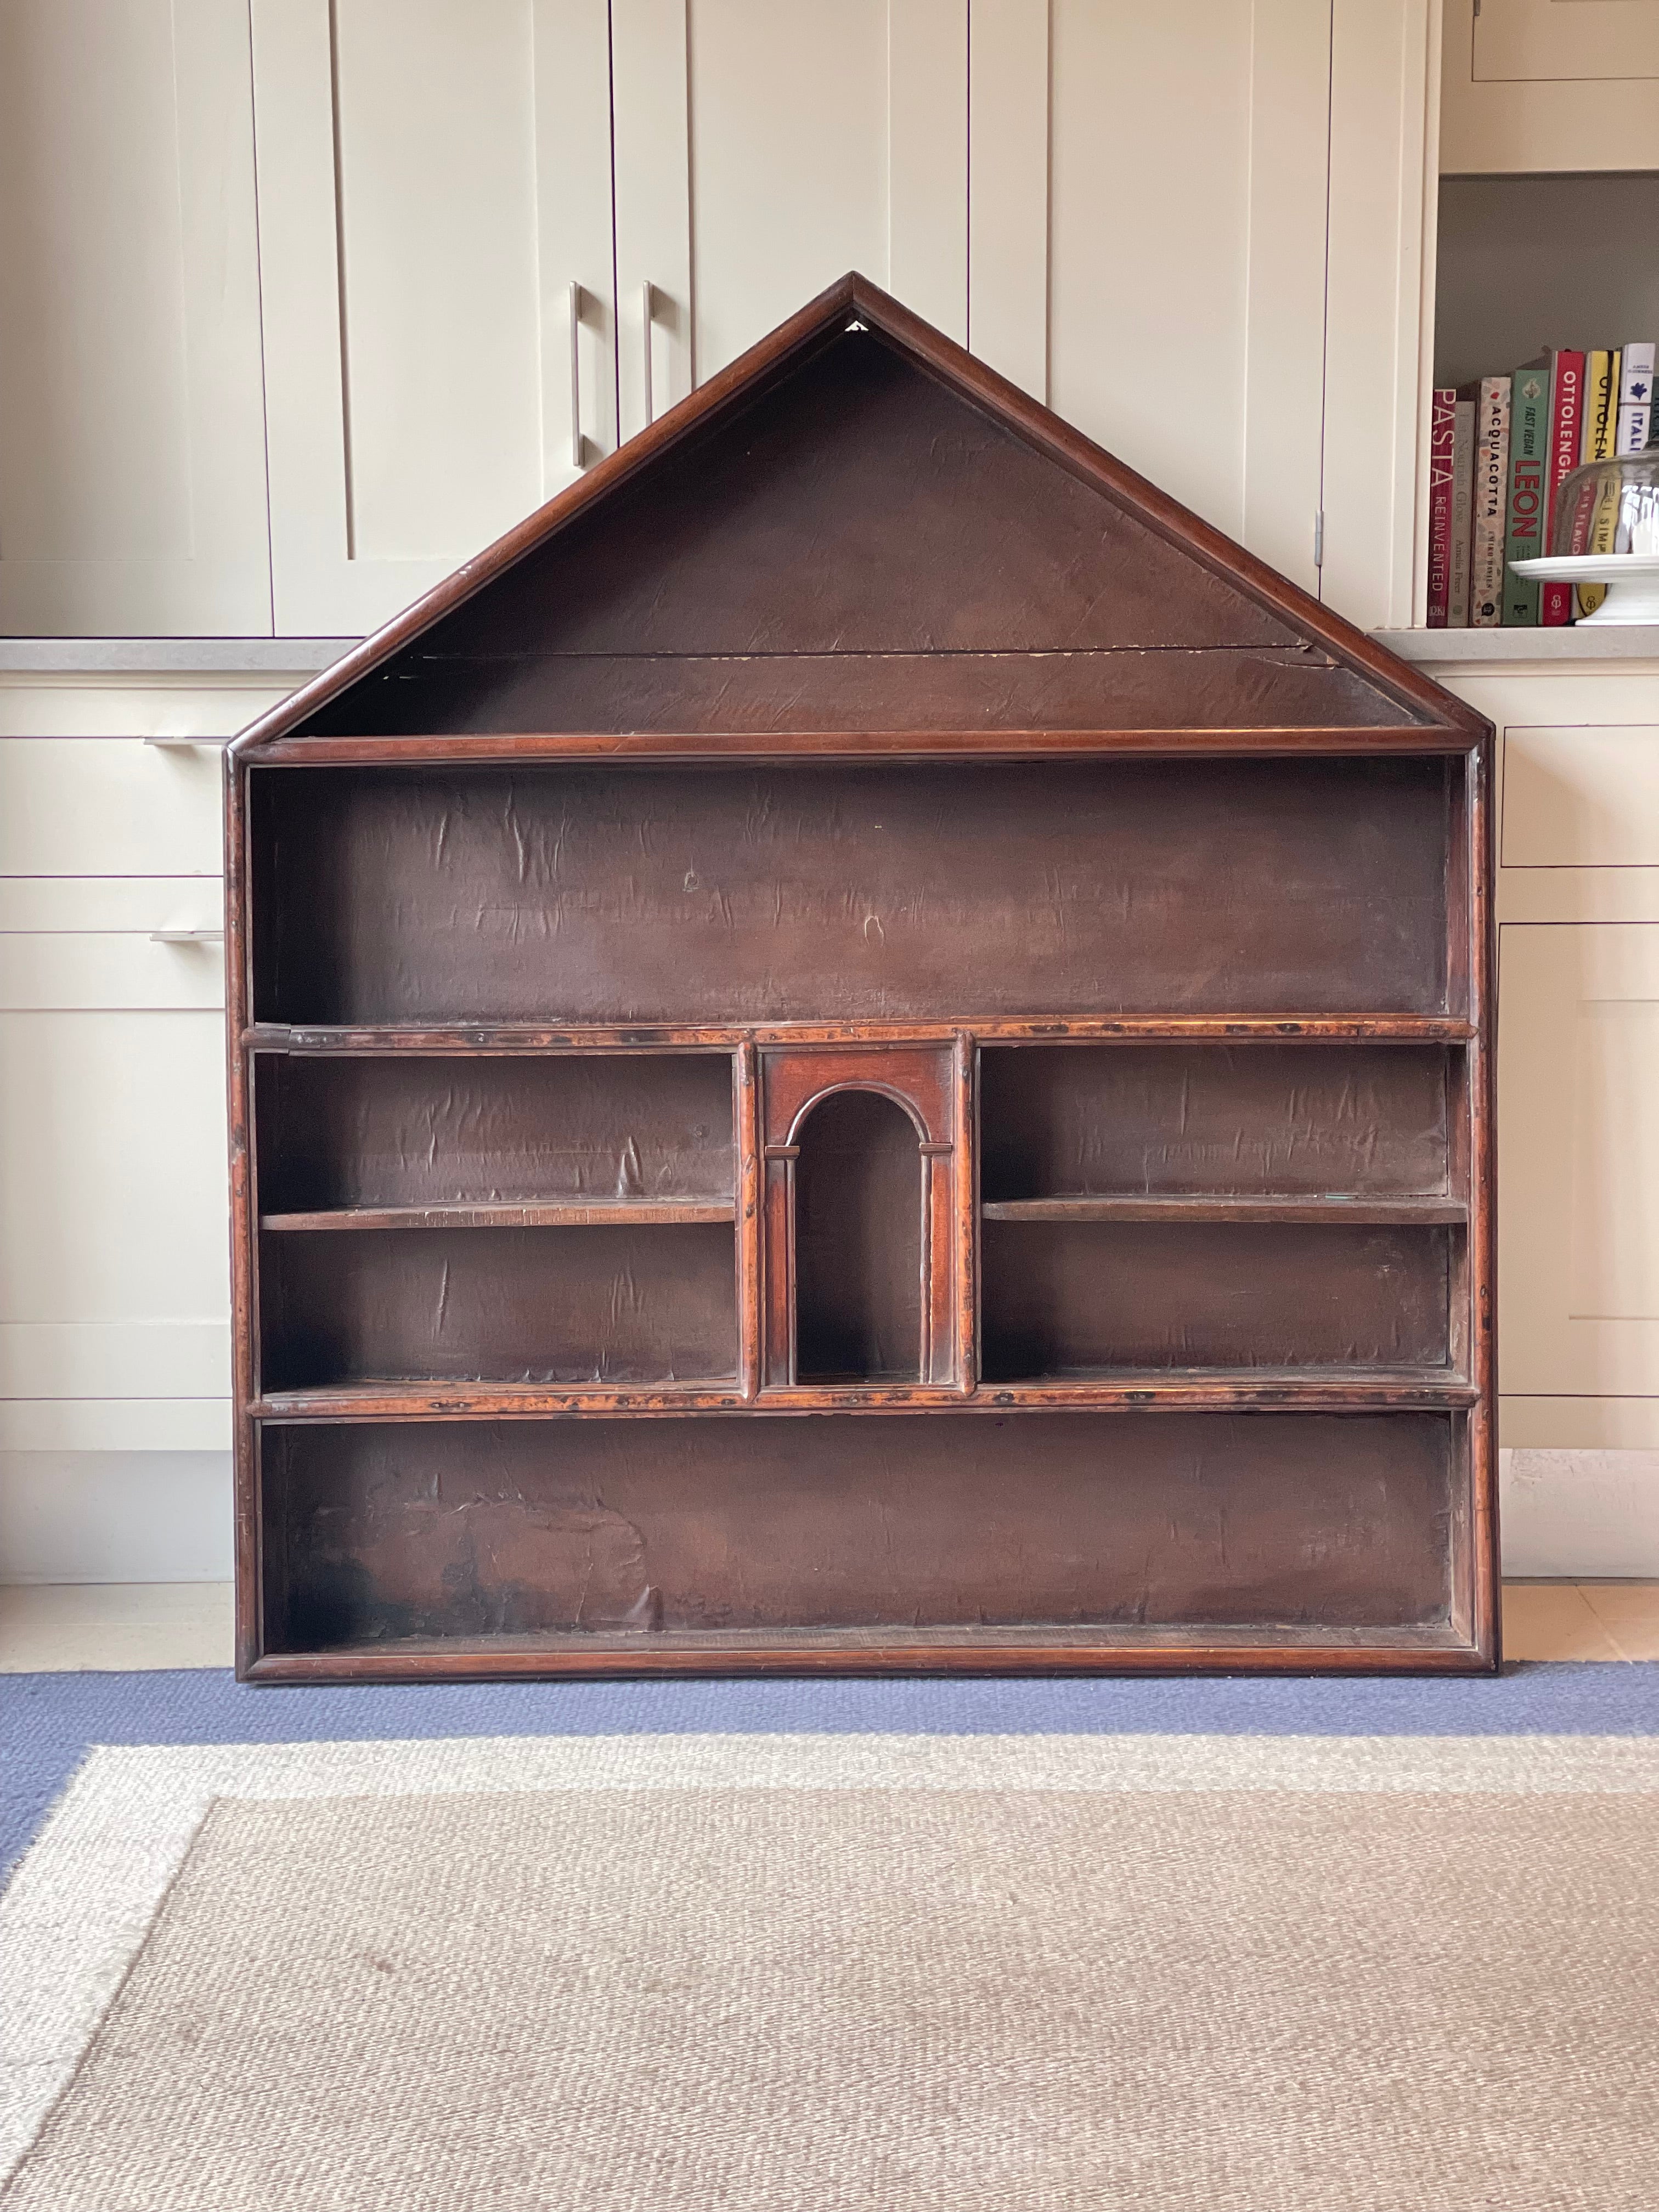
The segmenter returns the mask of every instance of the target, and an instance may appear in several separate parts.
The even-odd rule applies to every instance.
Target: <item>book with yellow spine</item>
[[[1620,378],[1620,350],[1595,349],[1587,354],[1584,409],[1580,465],[1613,458],[1615,451]],[[1601,494],[1591,516],[1584,552],[1606,553],[1613,551],[1618,511],[1617,489],[1610,486]],[[1607,595],[1605,584],[1577,586],[1575,592],[1575,615],[1581,619],[1598,608]]]

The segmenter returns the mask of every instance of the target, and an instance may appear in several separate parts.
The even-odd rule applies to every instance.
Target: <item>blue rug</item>
[[[283,1688],[239,1686],[228,1670],[0,1675],[0,1881],[20,1856],[92,1746],[294,1743],[477,1737],[707,1734],[907,1735],[1228,1735],[1304,1736],[1659,1735],[1659,1662],[1643,1664],[1520,1664],[1499,1676],[1464,1679],[808,1680]]]

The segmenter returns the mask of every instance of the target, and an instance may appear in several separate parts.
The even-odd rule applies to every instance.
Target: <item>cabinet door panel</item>
[[[1508,1396],[1659,1396],[1659,1148],[1653,1140],[1651,1101],[1659,1090],[1659,925],[1510,925],[1502,928],[1498,1083],[1500,1179],[1499,1302],[1502,1390]]]
[[[1659,103],[1653,95],[1659,72],[1659,0],[1443,0],[1443,53],[1440,107],[1440,167],[1443,173],[1481,176],[1527,173],[1651,170],[1659,166]]]
[[[589,462],[614,445],[609,55],[605,0],[253,0],[253,48],[271,467],[271,536],[278,633],[372,629],[574,479],[578,431]]]
[[[236,0],[9,0],[0,9],[0,630],[30,633],[270,634],[270,623],[246,10]]]
[[[1061,415],[1304,586],[1315,587],[1314,528],[1320,493],[1330,39],[1330,0],[1206,0],[1175,10],[1103,9],[1090,0],[1056,0],[1053,9],[1049,401]]]
[[[1659,76],[1659,0],[1503,0],[1478,10],[1473,21],[1472,72],[1474,82],[1650,79]]]
[[[831,9],[802,0],[616,0],[613,7],[620,392],[623,434],[633,434],[850,268],[859,268],[959,340],[967,337],[967,0],[842,0]]]

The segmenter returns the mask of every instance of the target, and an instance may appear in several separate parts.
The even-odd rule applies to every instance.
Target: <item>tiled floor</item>
[[[229,1583],[0,1587],[0,1673],[222,1667],[232,1661],[232,1598]],[[1510,1583],[1505,1584],[1504,1647],[1508,1658],[1620,1662],[1659,1659],[1659,1582]]]

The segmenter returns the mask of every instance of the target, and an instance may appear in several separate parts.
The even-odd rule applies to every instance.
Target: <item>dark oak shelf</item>
[[[1434,1224],[1466,1223],[1468,1209],[1462,1200],[1443,1196],[1352,1197],[1336,1195],[1262,1195],[1249,1197],[1174,1194],[1055,1197],[982,1202],[980,1213],[986,1221],[1024,1222],[1171,1222],[1268,1224]]]
[[[1240,1013],[1195,1016],[1154,1013],[1075,1018],[1039,1015],[951,1021],[805,1023],[711,1027],[651,1024],[447,1023],[343,1025],[256,1022],[242,1030],[244,1046],[257,1051],[361,1054],[509,1053],[733,1050],[744,1041],[769,1044],[949,1041],[964,1030],[985,1043],[1139,1041],[1173,1042],[1349,1040],[1406,1043],[1468,1042],[1477,1032],[1468,1018],[1450,1014],[1363,1013]]]
[[[1200,1624],[846,1628],[832,1631],[605,1632],[368,1640],[310,1651],[269,1653],[252,1662],[249,1678],[261,1681],[419,1680],[440,1656],[456,1674],[478,1679],[537,1674],[556,1659],[559,1672],[600,1676],[617,1672],[686,1674],[777,1670],[847,1674],[900,1670],[921,1674],[1121,1673],[1178,1670],[1367,1672],[1398,1670],[1403,1659],[1431,1672],[1490,1671],[1490,1662],[1462,1632],[1441,1621],[1419,1626]]]
[[[562,1385],[387,1381],[267,1392],[249,1407],[255,1419],[332,1421],[418,1418],[461,1420],[626,1414],[725,1414],[747,1410],[790,1417],[829,1413],[904,1413],[952,1410],[995,1414],[1008,1408],[1097,1411],[1114,1409],[1224,1410],[1230,1407],[1314,1411],[1459,1409],[1474,1403],[1478,1394],[1466,1377],[1407,1370],[1373,1371],[1261,1369],[1254,1370],[1115,1370],[982,1383],[972,1393],[930,1385],[806,1385],[763,1390],[746,1399],[736,1381]]]
[[[511,1383],[394,1379],[270,1391],[253,1401],[250,1410],[255,1419],[344,1420],[417,1417],[466,1419],[509,1419],[576,1413],[730,1412],[742,1410],[746,1402],[735,1377],[681,1381],[576,1384]]]
[[[1178,1370],[1108,1369],[981,1382],[974,1402],[995,1406],[1104,1407],[1223,1408],[1232,1407],[1304,1410],[1461,1408],[1474,1403],[1480,1393],[1468,1377],[1443,1370],[1279,1368]]]
[[[598,1201],[573,1200],[414,1206],[357,1207],[264,1214],[259,1218],[262,1231],[314,1232],[422,1229],[544,1228],[595,1226],[647,1226],[731,1223],[737,1214],[735,1200],[617,1200]]]

